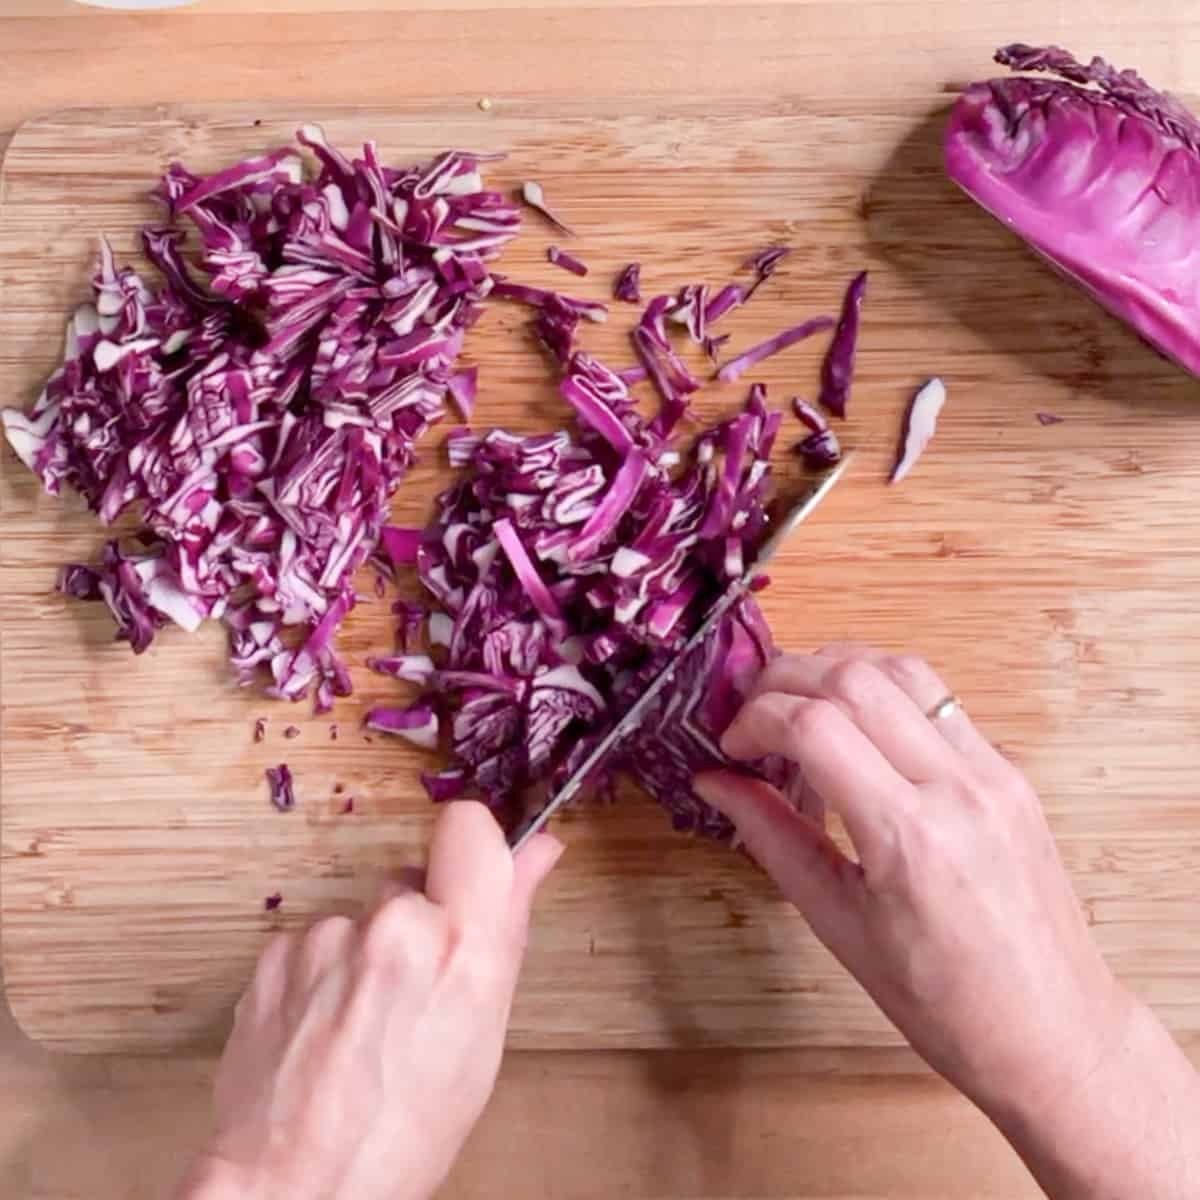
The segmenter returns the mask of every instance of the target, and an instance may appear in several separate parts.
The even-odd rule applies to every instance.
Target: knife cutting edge
[[[614,727],[592,751],[562,786],[540,810],[515,829],[509,840],[513,853],[517,852],[531,837],[545,827],[552,815],[579,792],[592,772],[614,747],[634,730],[654,701],[671,682],[684,659],[705,641],[714,628],[747,591],[795,529],[816,509],[844,474],[853,456],[853,452],[847,452],[838,464],[822,477],[814,489],[786,514],[763,545],[754,561],[739,578],[734,581],[714,603],[701,625]]]

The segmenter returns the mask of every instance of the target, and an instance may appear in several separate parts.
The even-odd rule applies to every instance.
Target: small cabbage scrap
[[[1117,70],[1098,57],[1083,65],[1064,50],[1014,44],[997,51],[996,61],[1015,70],[1045,72],[1058,78],[1015,76],[970,84],[956,102],[946,127],[944,146],[946,172],[968,195],[1161,352],[1193,374],[1200,375],[1200,243],[1195,232],[1200,213],[1200,122],[1172,96],[1155,91],[1134,70]]]
[[[640,262],[631,262],[620,273],[614,283],[613,294],[615,299],[630,303],[640,303],[641,299],[640,288]]]
[[[275,808],[284,812],[292,810],[295,805],[294,785],[292,773],[286,763],[280,763],[278,767],[265,769],[265,776],[268,784],[271,801]]]
[[[571,273],[581,277],[588,275],[589,269],[581,260],[556,245],[550,245],[547,250],[547,258],[552,264],[557,265]]]
[[[525,181],[521,189],[521,196],[525,203],[539,212],[564,233],[572,237],[574,232],[568,225],[563,222],[549,206],[546,200],[544,190],[538,181]]]
[[[923,453],[936,430],[937,421],[946,399],[946,390],[942,380],[936,377],[927,381],[915,394],[910,402],[904,420],[900,451],[889,478],[890,483],[898,483],[907,476]]]
[[[791,252],[790,248],[782,245],[772,245],[756,253],[743,264],[743,268],[751,270],[755,273],[755,281],[746,294],[746,300],[773,274],[782,260],[788,256]]]
[[[806,437],[793,448],[809,468],[824,470],[837,464],[842,456],[839,440],[820,411],[798,396],[793,398],[792,405],[794,413],[809,431]]]

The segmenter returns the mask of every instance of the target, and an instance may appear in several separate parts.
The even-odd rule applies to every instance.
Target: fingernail
[[[548,853],[545,869],[547,874],[553,869],[561,858],[566,849],[566,843],[553,834],[542,830],[526,846],[536,844],[545,847]],[[525,848],[523,847],[519,853],[523,853]]]

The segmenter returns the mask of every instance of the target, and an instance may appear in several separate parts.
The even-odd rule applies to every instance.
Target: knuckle
[[[828,679],[829,689],[832,694],[853,705],[869,701],[878,693],[879,677],[877,669],[870,663],[862,659],[850,658],[842,661],[830,671]]]
[[[895,673],[897,679],[905,683],[927,683],[934,675],[934,669],[918,654],[897,654],[892,658],[888,659],[888,665]]]
[[[924,659],[916,655],[906,654],[892,657],[886,660],[886,669],[896,683],[910,694],[917,695],[938,690],[940,684],[934,671]],[[935,703],[938,697],[930,702]]]
[[[778,654],[764,669],[764,674],[776,674],[788,667],[801,661],[803,656],[791,651]]]
[[[397,896],[386,900],[380,905],[367,924],[363,936],[363,953],[368,962],[376,964],[391,962],[403,954],[411,939],[409,935],[411,922],[409,908],[403,896]]]
[[[341,940],[353,930],[354,922],[349,918],[343,915],[335,915],[321,919],[312,926],[308,934],[309,940],[321,942],[328,942]]]
[[[296,935],[290,932],[281,932],[273,935],[266,944],[259,958],[255,975],[255,982],[265,982],[279,973],[289,958],[296,942]]]
[[[411,972],[422,963],[428,963],[436,958],[432,937],[427,921],[414,902],[422,899],[410,893],[383,902],[367,924],[362,937],[361,950],[363,962],[368,970],[385,972],[395,975]]]
[[[303,949],[304,956],[310,960],[322,960],[338,949],[353,929],[353,922],[343,916],[331,916],[316,922],[309,930],[305,937]]]
[[[782,681],[787,679],[801,657],[793,653],[783,653],[769,662],[760,673],[755,683],[754,690],[757,694],[771,693],[782,690]]]
[[[249,997],[268,997],[274,995],[282,987],[292,959],[292,953],[298,939],[294,933],[282,932],[273,935],[265,946],[256,965],[254,974],[243,998],[249,1004]]]
[[[831,701],[820,699],[803,699],[793,705],[789,720],[793,733],[800,742],[822,739],[828,737],[842,720],[839,710]]]
[[[291,951],[296,941],[296,935],[291,932],[277,932],[272,935],[265,945],[260,958],[260,964],[269,966],[286,958]]]

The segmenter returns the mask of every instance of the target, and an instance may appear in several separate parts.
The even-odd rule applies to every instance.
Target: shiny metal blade
[[[509,840],[514,853],[535,834],[545,827],[552,815],[579,792],[596,766],[634,729],[659,695],[672,681],[679,667],[689,654],[699,647],[776,554],[784,542],[819,505],[844,474],[852,458],[852,453],[847,453],[836,466],[823,476],[815,488],[783,518],[761,549],[753,564],[716,601],[697,630],[610,732],[602,740],[545,806],[514,831]]]

